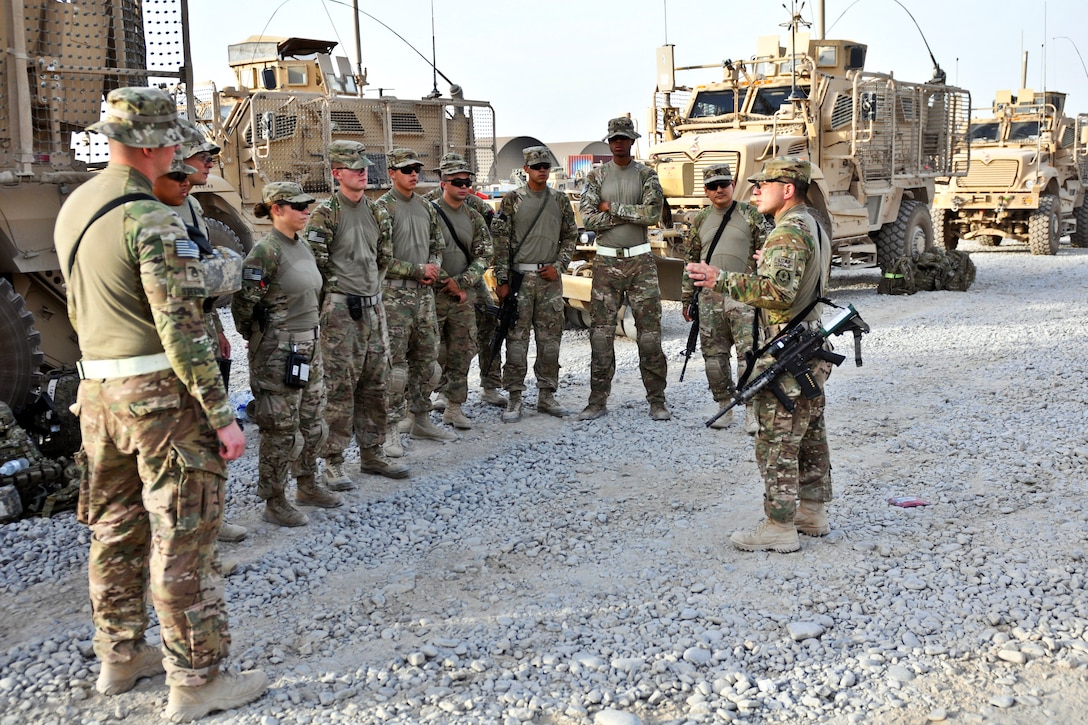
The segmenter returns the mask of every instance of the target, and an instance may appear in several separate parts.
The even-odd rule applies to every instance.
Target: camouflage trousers
[[[503,354],[501,348],[496,354],[494,361],[489,364],[491,360],[490,347],[491,341],[497,326],[497,317],[486,312],[486,304],[495,304],[489,291],[481,285],[477,288],[475,308],[477,333],[478,361],[482,387],[496,389],[502,387]],[[484,370],[488,370],[487,376],[484,375]]]
[[[635,322],[642,380],[650,403],[665,402],[667,362],[661,346],[661,295],[656,266],[651,253],[629,258],[616,258],[597,255],[594,262],[590,307],[592,326],[590,335],[591,347],[591,382],[590,404],[605,405],[611,391],[611,382],[615,372],[614,342],[618,311],[625,297]]]
[[[342,463],[344,451],[351,442],[353,431],[362,450],[384,443],[387,424],[386,401],[390,371],[385,313],[382,304],[362,308],[362,319],[352,320],[346,300],[333,302],[331,295],[326,297],[320,321],[322,358],[325,374],[326,398],[325,419],[328,425],[328,438],[321,455],[331,462]]]
[[[297,477],[315,475],[317,471],[316,458],[323,449],[328,435],[328,428],[324,419],[326,395],[321,347],[309,332],[291,334],[284,332],[265,335],[255,350],[251,347],[249,353],[251,391],[254,396],[254,418],[260,429],[260,441],[258,495],[263,501],[283,493],[290,475]],[[309,381],[304,388],[289,387],[285,382],[287,358],[293,348],[310,359]]]
[[[218,453],[219,443],[203,412],[171,370],[130,377],[81,381],[77,401],[86,465],[79,498],[79,520],[90,527],[89,592],[95,629],[94,650],[102,662],[129,662],[149,623],[144,594],[149,589],[161,628],[167,683],[192,687],[207,682],[229,650],[230,643],[216,539],[223,515],[226,467]]]
[[[384,285],[383,292],[389,333],[391,372],[386,404],[387,416],[391,425],[406,416],[406,398],[411,413],[428,413],[431,409],[430,395],[438,385],[440,371],[437,365],[438,337],[434,293],[429,287],[401,288]]]
[[[759,423],[755,446],[756,460],[764,481],[764,508],[768,518],[781,522],[793,522],[797,499],[826,502],[832,499],[829,451],[824,416],[825,398],[823,394],[812,400],[805,399],[793,377],[786,375],[779,379],[781,389],[795,405],[793,413],[789,412],[770,391],[765,390],[757,394],[752,401]],[[831,369],[831,363],[820,361],[812,366],[814,376],[822,391]]]
[[[731,368],[731,350],[735,345],[736,351],[738,376],[742,376],[746,367],[745,354],[752,349],[754,308],[728,300],[721,294],[704,288],[699,296],[700,343],[705,364],[707,380],[715,402],[728,401],[735,389]]]
[[[435,297],[436,320],[439,332],[439,343],[437,361],[442,370],[439,388],[450,402],[460,404],[467,400],[467,375],[473,358],[476,354],[477,337],[475,303],[475,291],[468,288],[466,301],[460,303],[445,293],[439,291]]]
[[[525,390],[530,332],[534,332],[536,343],[536,357],[534,368],[538,390],[556,392],[558,385],[560,346],[565,319],[561,279],[549,282],[536,273],[525,273],[518,295],[518,321],[508,333],[506,344],[507,359],[503,374],[503,387],[510,392],[520,392]]]

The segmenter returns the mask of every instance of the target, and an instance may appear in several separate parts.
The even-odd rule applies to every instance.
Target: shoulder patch
[[[175,239],[175,247],[176,253],[179,258],[184,258],[199,259],[200,253],[198,245],[190,239]]]
[[[779,256],[774,259],[775,266],[783,270],[794,270],[794,261],[792,258],[784,256]]]
[[[325,241],[326,237],[324,233],[317,229],[311,229],[306,236],[309,241]]]
[[[775,273],[775,278],[778,283],[783,286],[788,286],[792,280],[792,273],[785,269],[780,269]]]
[[[249,267],[244,267],[242,275],[244,281],[262,282],[263,278],[263,271],[261,268]]]

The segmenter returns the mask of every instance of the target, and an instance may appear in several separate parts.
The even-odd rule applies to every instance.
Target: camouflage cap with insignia
[[[156,88],[144,87],[126,87],[113,90],[107,95],[105,115],[102,120],[88,126],[86,130],[100,133],[111,139],[132,147],[143,148],[159,148],[186,143],[192,136],[191,127],[179,119],[175,103],[166,93]]]
[[[475,175],[467,160],[460,154],[450,152],[442,156],[438,170],[443,175],[450,175],[460,173],[467,173],[471,175]]]
[[[626,117],[612,118],[608,123],[608,133],[604,140],[606,142],[615,137],[624,137],[634,140],[640,138],[640,134],[635,131],[633,120]]]
[[[395,148],[388,155],[388,168],[395,169],[399,169],[407,166],[418,165],[422,166],[422,163],[413,149],[407,148]]]
[[[172,160],[171,165],[167,173],[183,173],[187,175],[196,173],[197,169],[185,163],[187,156],[185,156],[183,151],[179,148],[178,152],[176,152]]]
[[[732,182],[732,171],[728,164],[724,163],[716,163],[705,168],[703,173],[704,177],[704,185],[710,183],[723,181],[728,182]]]
[[[299,183],[282,181],[266,184],[262,190],[262,201],[269,205],[279,202],[298,203],[313,203],[315,198],[305,193]]]
[[[812,172],[812,166],[807,160],[793,156],[775,157],[765,162],[763,170],[759,173],[747,178],[749,182],[773,180],[777,179],[802,181],[807,183],[811,180]]]
[[[330,164],[336,167],[343,167],[354,170],[362,170],[375,164],[364,154],[366,147],[360,142],[346,139],[333,141],[328,147],[327,151]]]
[[[524,163],[525,166],[532,166],[536,164],[546,163],[552,165],[553,162],[550,150],[545,146],[531,146],[523,149]]]

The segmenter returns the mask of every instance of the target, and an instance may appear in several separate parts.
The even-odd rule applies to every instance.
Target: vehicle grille
[[[727,163],[734,178],[737,178],[740,153],[735,151],[729,152],[715,152],[705,153],[699,156],[694,162],[694,177],[696,185],[700,190],[702,182],[704,170],[709,166],[722,163]]]
[[[988,164],[984,164],[977,160],[971,163],[966,175],[958,179],[957,184],[960,188],[968,188],[991,189],[1011,188],[1016,182],[1018,170],[1018,162],[1014,159],[998,159]],[[966,161],[958,160],[955,164],[956,173],[962,173],[966,167]]]

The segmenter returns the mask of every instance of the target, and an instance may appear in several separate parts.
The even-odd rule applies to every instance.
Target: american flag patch
[[[196,243],[188,239],[176,239],[175,246],[176,253],[179,258],[184,258],[199,259],[200,253],[199,248]]]
[[[261,268],[244,267],[243,270],[243,281],[250,281],[261,282],[263,279],[263,272]]]

